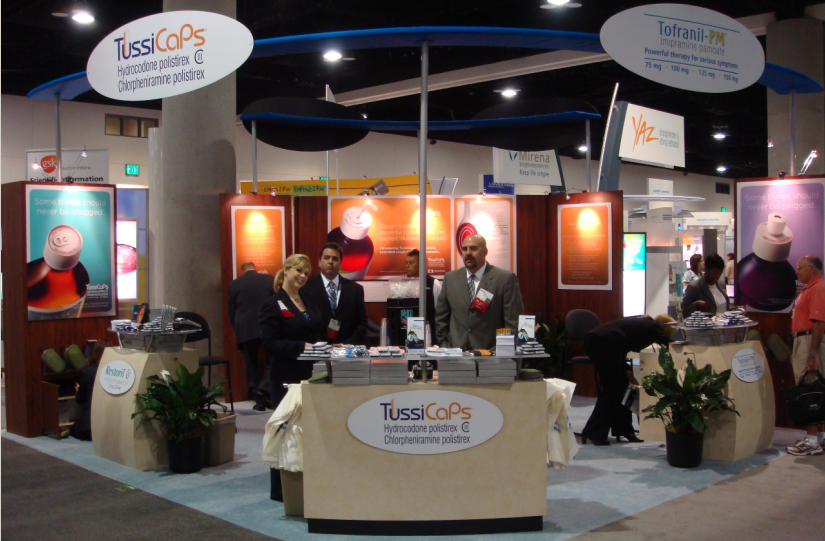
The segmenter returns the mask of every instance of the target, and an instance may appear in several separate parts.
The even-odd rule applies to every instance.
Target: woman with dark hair
[[[705,268],[703,276],[687,288],[682,304],[682,312],[684,317],[688,317],[697,310],[716,314],[723,313],[729,310],[729,298],[719,282],[725,268],[725,262],[719,254],[713,253],[705,258]]]
[[[113,345],[106,340],[101,339],[96,341],[94,346],[89,356],[87,366],[81,369],[78,381],[75,385],[76,394],[75,400],[83,409],[77,421],[70,428],[70,435],[80,440],[92,441],[91,424],[91,410],[92,396],[99,362],[106,348]]]
[[[695,254],[690,258],[689,263],[690,268],[683,276],[683,287],[685,291],[688,286],[694,283],[701,275],[704,268],[703,256],[700,254]]]

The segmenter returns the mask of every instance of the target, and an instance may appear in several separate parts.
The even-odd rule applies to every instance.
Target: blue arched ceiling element
[[[777,94],[784,95],[790,94],[790,90],[795,90],[797,94],[814,93],[819,93],[825,91],[825,87],[810,77],[785,67],[766,62],[764,72],[757,82],[776,92]]]
[[[71,100],[92,88],[85,71],[57,79],[39,86],[28,93],[27,97],[30,99],[46,99],[50,100],[54,99],[55,94],[59,93],[62,100]]]

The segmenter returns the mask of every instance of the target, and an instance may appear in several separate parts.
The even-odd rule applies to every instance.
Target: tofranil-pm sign
[[[219,14],[197,11],[173,11],[142,18],[126,24],[105,37],[92,52],[87,64],[87,76],[92,87],[101,94],[112,99],[127,101],[140,101],[164,98],[183,94],[209,85],[229,75],[245,62],[251,53],[254,43],[253,36],[245,26],[233,19]]]

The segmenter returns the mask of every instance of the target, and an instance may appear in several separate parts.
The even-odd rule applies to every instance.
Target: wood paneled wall
[[[293,242],[292,198],[288,196],[281,196],[242,194],[220,194],[221,251],[222,299],[223,312],[222,316],[224,347],[224,356],[229,362],[230,377],[232,382],[232,391],[235,402],[249,399],[248,394],[243,356],[235,345],[235,337],[234,330],[229,320],[227,307],[228,295],[228,286],[233,278],[231,206],[283,206],[285,211],[284,219],[286,244],[284,251],[286,257],[292,254]],[[265,355],[260,351],[259,356],[259,366],[262,370],[265,360]]]
[[[40,183],[16,182],[2,185],[2,253],[4,350],[7,429],[12,433],[26,437],[43,436],[41,386],[43,371],[41,357],[43,350],[53,349],[57,351],[72,344],[83,346],[87,340],[104,339],[113,340],[115,335],[105,332],[112,317],[102,317],[28,322],[26,276],[26,213],[25,186],[29,184],[44,185]],[[48,183],[48,186],[69,186],[63,183]],[[112,238],[112,251],[116,247]],[[114,193],[113,202],[117,199]]]

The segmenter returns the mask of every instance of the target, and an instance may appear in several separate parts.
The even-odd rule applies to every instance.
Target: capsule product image
[[[378,208],[367,200],[361,207],[351,207],[345,211],[340,226],[329,232],[328,237],[329,242],[336,242],[341,246],[343,253],[341,265],[341,274],[345,277],[352,280],[363,280],[366,275],[374,254],[374,243],[368,234],[372,221],[372,215],[366,210],[368,206],[374,210]]]
[[[760,223],[757,227],[753,242],[753,252],[738,262],[738,277],[740,285],[740,303],[765,311],[779,311],[791,306],[796,294],[796,272],[787,259],[790,253],[793,237],[793,233],[787,225],[787,217],[780,213],[770,213],[766,222]]]
[[[77,318],[82,309],[90,279],[85,267],[79,263],[83,242],[82,236],[76,228],[65,224],[54,227],[49,231],[43,252],[44,257],[27,263],[27,285],[29,320]]]

